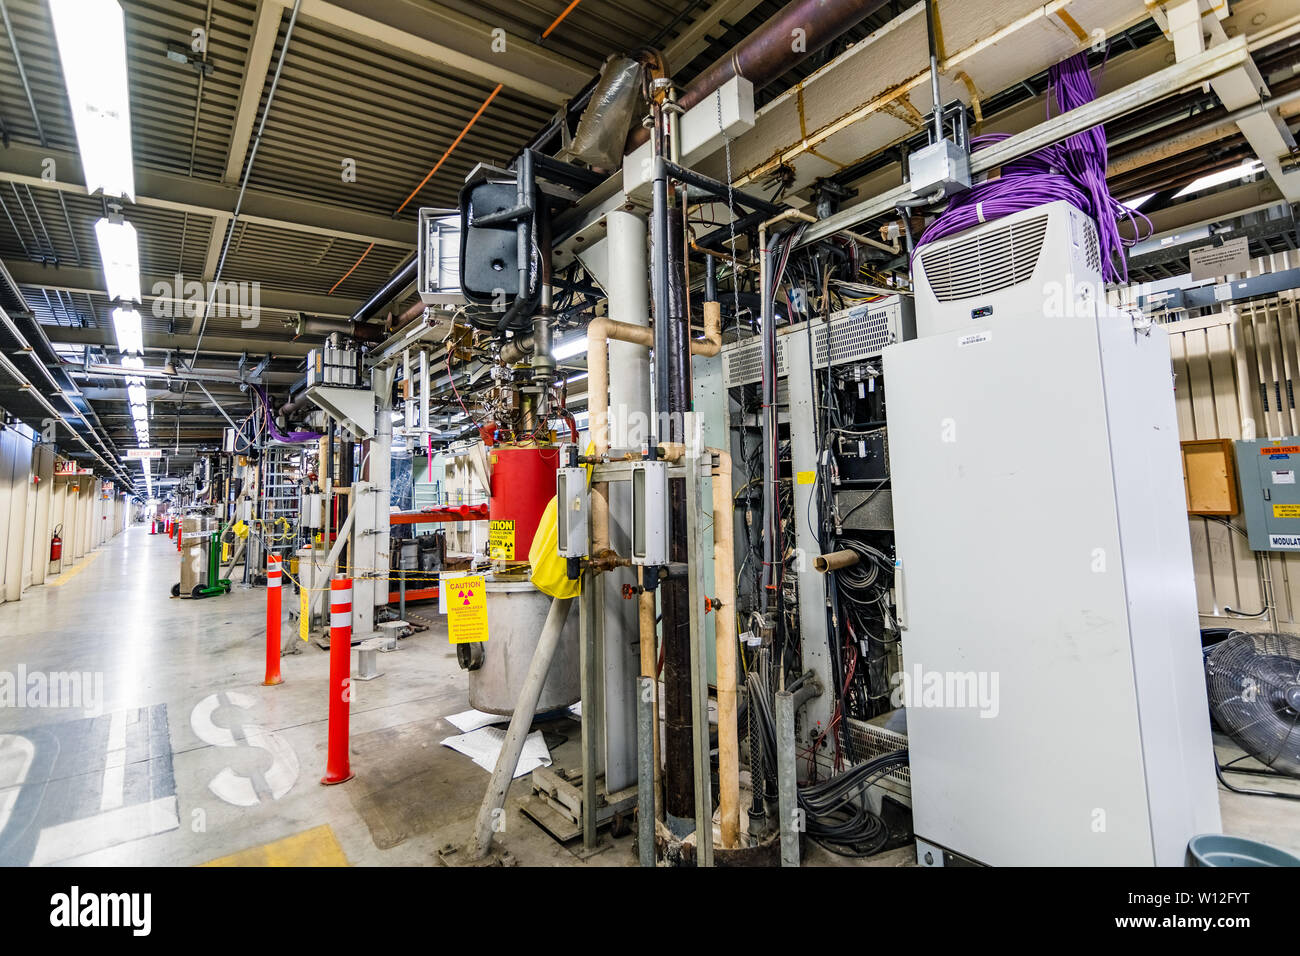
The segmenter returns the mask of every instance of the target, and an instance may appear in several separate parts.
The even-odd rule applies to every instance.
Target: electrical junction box
[[[563,467],[556,471],[557,516],[557,550],[559,555],[566,558],[581,558],[586,556],[589,548],[589,534],[588,530],[589,502],[586,469],[582,467]]]
[[[915,197],[927,197],[939,192],[945,197],[969,190],[971,185],[970,157],[964,148],[948,139],[942,139],[910,154],[908,158],[908,185]]]
[[[1300,471],[1300,437],[1292,436],[1278,439],[1235,442],[1237,472],[1240,483],[1240,506],[1245,516],[1250,548],[1256,551],[1300,551],[1300,486],[1297,482]]]
[[[423,303],[427,305],[453,306],[466,304],[466,299],[460,288],[460,261],[461,217],[458,209],[426,208],[419,209],[417,241],[417,290]]]
[[[663,461],[639,461],[632,465],[632,538],[631,561],[636,566],[663,566],[669,563],[668,463]]]

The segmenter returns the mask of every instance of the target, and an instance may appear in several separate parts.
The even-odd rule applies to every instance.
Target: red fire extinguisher
[[[50,552],[50,561],[57,561],[61,559],[62,541],[60,534],[62,530],[62,523],[56,527],[52,537]]]

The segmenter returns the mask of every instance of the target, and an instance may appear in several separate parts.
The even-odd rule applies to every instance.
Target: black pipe
[[[693,829],[695,815],[693,710],[692,689],[695,675],[691,671],[689,582],[683,577],[668,577],[661,585],[664,660],[665,736],[664,800],[667,819],[685,829],[688,822]],[[686,284],[683,260],[684,232],[680,209],[668,209],[666,244],[666,305],[665,322],[656,317],[656,330],[663,324],[666,335],[665,351],[655,351],[655,368],[662,366],[666,382],[663,402],[659,406],[663,440],[674,443],[686,443],[685,415],[692,410],[689,344],[689,318],[686,307]],[[685,478],[670,481],[670,500],[671,562],[684,564],[692,558],[687,549],[687,502]]]
[[[413,256],[410,261],[391,276],[351,317],[353,322],[364,322],[381,306],[397,296],[402,289],[416,281],[417,265],[416,260]]]
[[[665,167],[668,174],[672,178],[703,190],[718,200],[726,202],[730,201],[757,211],[766,213],[768,217],[774,216],[789,207],[776,204],[733,188],[729,188],[725,183],[678,164],[665,160]]]

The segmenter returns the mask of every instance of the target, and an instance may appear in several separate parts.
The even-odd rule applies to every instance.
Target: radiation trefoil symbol
[[[471,603],[470,600],[473,596],[473,591],[471,590],[467,592],[463,590],[458,592],[458,596],[462,599],[462,605],[467,606]]]

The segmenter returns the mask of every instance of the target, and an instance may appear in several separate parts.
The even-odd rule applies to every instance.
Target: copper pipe
[[[722,847],[730,849],[739,845],[739,751],[737,709],[737,641],[736,594],[734,560],[734,504],[731,455],[723,450],[707,449],[718,460],[712,474],[712,489],[715,587],[719,601],[715,626],[719,769],[719,815]]]
[[[817,556],[814,560],[814,567],[818,572],[826,573],[833,570],[841,570],[858,564],[860,559],[858,553],[852,550],[842,550]]]

